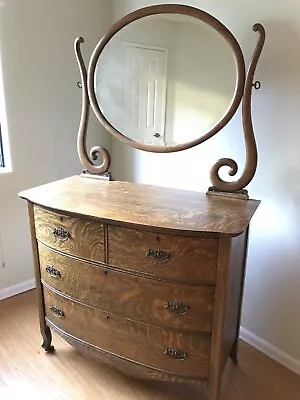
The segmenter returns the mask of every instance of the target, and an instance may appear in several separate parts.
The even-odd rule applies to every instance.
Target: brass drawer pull
[[[65,316],[65,315],[64,311],[57,307],[58,306],[52,305],[50,308],[50,309],[56,317],[60,318],[64,318]]]
[[[164,352],[164,354],[173,359],[180,360],[185,360],[187,358],[188,354],[181,350],[176,348],[167,348]]]
[[[171,257],[171,255],[165,251],[158,249],[149,249],[146,253],[146,255],[152,263],[160,263],[167,262]]]
[[[55,268],[51,265],[47,265],[45,269],[46,269],[46,271],[52,278],[59,279],[61,278],[61,274],[59,270]]]
[[[165,309],[171,310],[173,312],[177,314],[179,314],[183,315],[187,313],[189,308],[189,306],[183,303],[178,302],[174,301],[172,302],[166,302],[165,307]]]
[[[70,237],[70,233],[66,230],[63,228],[57,228],[53,229],[53,234],[55,238],[63,242],[67,241]]]

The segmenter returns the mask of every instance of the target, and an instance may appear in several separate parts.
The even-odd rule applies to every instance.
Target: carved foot
[[[43,347],[45,351],[46,352],[50,354],[55,352],[55,349],[53,345],[51,345],[45,344],[45,341],[42,345],[42,349]]]
[[[52,353],[56,350],[55,349],[53,345],[51,345],[52,339],[52,335],[49,327],[45,327],[45,331],[41,333],[43,334],[42,335],[44,340],[42,346],[43,349],[48,353]]]

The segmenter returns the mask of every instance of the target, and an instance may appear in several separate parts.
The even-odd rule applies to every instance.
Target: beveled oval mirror
[[[177,151],[197,145],[212,136],[225,126],[232,117],[241,101],[245,78],[244,58],[238,43],[226,27],[214,18],[202,11],[188,6],[167,5],[143,9],[143,13],[132,13],[119,22],[98,44],[92,57],[89,70],[89,92],[92,106],[98,118],[112,134],[132,146],[142,150],[164,152]]]

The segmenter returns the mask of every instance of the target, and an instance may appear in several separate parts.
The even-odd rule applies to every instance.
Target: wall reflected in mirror
[[[236,65],[232,48],[218,32],[200,20],[182,15],[161,14],[143,18],[128,25],[119,31],[106,46],[100,55],[97,65],[95,77],[95,92],[99,106],[103,114],[113,127],[129,138],[142,143],[165,146],[170,146],[190,142],[205,134],[223,118],[231,104],[235,92],[236,82]]]

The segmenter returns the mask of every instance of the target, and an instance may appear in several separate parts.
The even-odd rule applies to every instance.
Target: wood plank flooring
[[[207,389],[191,385],[170,384],[137,380],[125,376],[114,370],[85,358],[78,353],[55,334],[53,336],[56,352],[52,355],[45,354],[40,347],[41,343],[35,303],[35,292],[33,291],[0,302],[0,400],[17,400],[21,399],[36,400],[208,400]],[[265,356],[249,346],[241,342],[240,351],[240,365],[236,368],[229,362],[226,370],[221,400],[300,400],[300,377]]]

